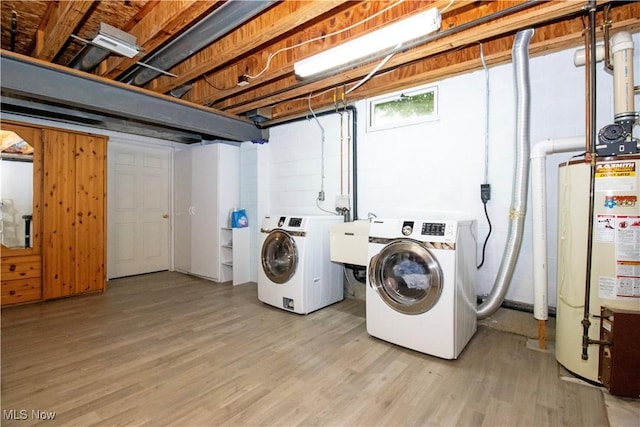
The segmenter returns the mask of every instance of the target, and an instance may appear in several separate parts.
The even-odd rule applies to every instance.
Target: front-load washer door
[[[442,292],[443,282],[443,274],[439,264],[429,249],[419,242],[406,239],[393,241],[385,246],[378,254],[371,258],[369,265],[369,283],[388,306],[399,312],[412,315],[424,313],[431,309],[438,301]]]
[[[296,272],[298,261],[297,247],[292,237],[286,232],[279,230],[274,230],[269,233],[263,244],[261,252],[261,259],[263,271],[269,280],[275,283],[280,284],[286,283]]]

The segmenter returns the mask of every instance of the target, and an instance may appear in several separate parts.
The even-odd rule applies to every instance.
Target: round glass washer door
[[[375,289],[385,303],[395,310],[405,314],[419,314],[424,313],[431,309],[438,301],[442,292],[443,282],[443,275],[440,265],[429,250],[419,242],[405,239],[392,242],[387,245],[376,255],[371,260],[369,264],[369,285]]]
[[[273,282],[279,284],[286,283],[295,274],[298,263],[297,247],[292,237],[284,231],[276,230],[269,233],[264,242],[261,251],[261,261],[263,270],[268,279]]]

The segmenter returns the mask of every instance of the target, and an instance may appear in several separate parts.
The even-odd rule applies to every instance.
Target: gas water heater
[[[582,359],[583,329],[582,325],[585,296],[588,221],[593,221],[589,315],[590,321],[589,338],[594,341],[600,341],[601,319],[601,308],[630,310],[640,312],[640,204],[638,200],[640,192],[640,155],[632,155],[597,159],[595,176],[594,215],[588,219],[590,186],[590,165],[582,160],[561,164],[559,168],[558,233],[558,253],[556,327],[556,359],[571,372],[599,384],[599,345],[588,345],[588,359]]]
[[[596,159],[595,163],[579,160],[560,165],[558,176],[558,252],[556,330],[556,360],[571,372],[590,381],[605,385],[612,394],[638,398],[640,394],[640,204],[638,200],[640,192],[640,143],[632,134],[639,117],[634,105],[633,60],[633,42],[630,33],[620,32],[611,38],[611,54],[614,78],[614,123],[600,130],[592,157]]]

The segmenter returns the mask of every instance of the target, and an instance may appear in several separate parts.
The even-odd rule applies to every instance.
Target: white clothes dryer
[[[267,304],[300,314],[306,314],[327,306],[343,299],[342,265],[330,261],[329,226],[342,221],[342,216],[282,216],[272,215],[264,218],[261,226],[259,243],[261,264],[258,270],[258,299]]]
[[[370,225],[366,298],[366,323],[368,333],[372,336],[416,351],[446,359],[456,359],[477,330],[476,292],[475,288],[476,264],[475,220],[457,220],[437,218],[426,220],[374,219]]]

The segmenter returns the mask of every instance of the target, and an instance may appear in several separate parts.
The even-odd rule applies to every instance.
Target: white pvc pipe
[[[576,67],[586,65],[586,49],[582,48],[574,51],[574,64]],[[603,44],[601,44],[596,46],[596,61],[599,62],[604,60],[605,54],[605,49]]]
[[[615,34],[611,39],[611,54],[614,77],[614,117],[622,113],[635,113],[634,100],[634,81],[633,58],[633,42],[631,34],[623,31]]]
[[[539,320],[548,320],[547,245],[547,228],[546,177],[546,158],[547,154],[577,151],[585,147],[585,137],[580,137],[557,139],[549,139],[538,142],[532,148],[530,156],[531,162],[532,206],[533,238],[533,269],[534,291],[534,317]]]

